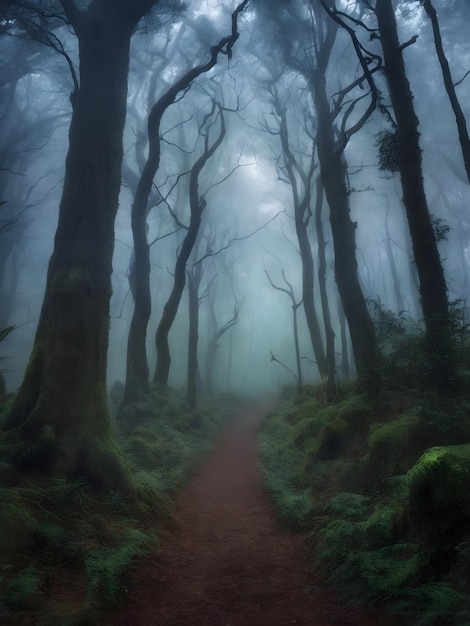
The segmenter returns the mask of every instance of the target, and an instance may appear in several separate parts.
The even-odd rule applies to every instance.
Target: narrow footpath
[[[312,571],[302,537],[285,530],[277,522],[268,499],[262,489],[261,478],[257,465],[256,437],[261,421],[267,410],[267,406],[257,406],[241,414],[223,432],[217,441],[212,455],[193,477],[177,500],[174,529],[161,539],[160,554],[147,559],[138,575],[138,582],[130,588],[128,602],[112,618],[112,626],[165,626],[169,625],[206,626],[284,626],[292,624],[311,626],[377,626],[383,622],[376,616],[357,611],[351,612],[338,601],[333,591],[325,587]]]

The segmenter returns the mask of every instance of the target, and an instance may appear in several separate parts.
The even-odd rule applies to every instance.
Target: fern
[[[277,513],[280,520],[288,526],[294,529],[299,530],[304,527],[312,511],[313,505],[312,499],[309,490],[300,491],[296,491],[286,482],[277,476],[266,476],[265,482],[265,486],[272,500],[273,505]]]
[[[382,507],[379,507],[370,514],[365,521],[360,522],[359,527],[374,543],[381,543],[389,541],[395,532],[399,511],[396,506],[387,505]]]
[[[4,599],[7,605],[14,609],[27,609],[32,607],[36,595],[39,589],[40,581],[38,575],[33,566],[28,566],[21,572],[11,579],[6,586]]]
[[[143,532],[136,529],[127,528],[121,534],[119,547],[99,546],[92,550],[85,561],[88,580],[87,594],[91,600],[99,600],[109,608],[116,607],[126,589],[124,582],[124,575],[130,568],[135,558],[145,555],[148,551],[149,546],[153,543],[153,539]]]
[[[399,588],[414,581],[423,564],[423,558],[418,551],[416,546],[412,544],[397,544],[370,551],[357,551],[348,555],[347,562],[357,573],[374,595],[392,594]]]
[[[346,519],[358,519],[367,514],[370,509],[372,502],[372,498],[364,495],[355,493],[343,492],[329,499],[326,509],[330,513],[336,516],[340,516]]]
[[[445,623],[449,624],[450,619],[454,623],[454,618],[458,617],[458,613],[466,606],[464,596],[455,591],[451,586],[443,582],[436,582],[423,585],[416,587],[405,587],[396,590],[390,594],[391,598],[388,602],[389,608],[395,611],[413,613],[414,617],[413,623],[417,626],[429,626],[436,623],[437,618],[446,619]]]

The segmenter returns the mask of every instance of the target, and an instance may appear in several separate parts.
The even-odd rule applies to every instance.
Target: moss
[[[144,466],[150,466],[148,465],[159,466],[162,464],[163,456],[163,451],[154,433],[144,428],[138,428],[132,434],[126,443],[126,448],[133,456],[138,458],[140,462]]]
[[[431,448],[425,452],[407,474],[410,489],[409,502],[410,523],[420,525],[429,525],[430,521],[438,519],[442,525],[448,522],[453,527],[457,517],[462,522],[470,523],[470,492],[469,488],[470,480],[470,444]]]
[[[333,418],[336,413],[335,407],[329,406],[320,411],[310,413],[310,416],[303,419],[295,423],[290,431],[288,442],[292,442],[292,444],[298,447],[303,447],[308,446],[312,439],[317,438],[321,430],[329,420]]]
[[[383,477],[394,474],[400,474],[406,471],[409,466],[409,458],[414,447],[415,441],[414,437],[416,432],[416,427],[419,421],[417,417],[412,415],[404,415],[384,424],[375,424],[371,426],[368,442],[370,467]]]
[[[351,442],[352,436],[354,431],[350,423],[339,417],[337,417],[324,426],[320,433],[317,457],[319,460],[333,460],[345,453],[349,443]]]
[[[399,503],[394,503],[376,507],[370,515],[359,525],[362,531],[367,534],[371,543],[377,545],[383,545],[383,543],[390,542],[395,538],[398,529],[401,523],[401,518],[403,513],[403,509]]]
[[[348,422],[352,422],[357,425],[368,421],[371,416],[372,410],[367,400],[366,396],[363,394],[361,395],[355,395],[345,398],[338,406],[338,410],[337,412],[338,416]]]
[[[295,390],[293,398],[293,404],[296,405],[302,404],[313,399],[317,399],[318,393],[317,387],[313,385],[303,385],[303,386]],[[284,395],[287,396],[286,392]]]

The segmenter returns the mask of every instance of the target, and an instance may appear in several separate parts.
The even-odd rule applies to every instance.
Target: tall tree
[[[53,252],[50,260],[45,294],[33,349],[25,377],[5,426],[11,440],[16,444],[15,459],[17,466],[27,469],[64,472],[71,477],[85,477],[96,487],[120,487],[127,483],[126,471],[115,449],[106,398],[106,372],[114,227],[120,189],[123,129],[125,120],[130,40],[138,22],[160,0],[136,0],[132,2],[116,2],[111,6],[108,0],[92,0],[84,7],[73,0],[60,0],[60,6],[78,38],[79,52],[79,78],[71,97],[72,111],[64,185]]]
[[[131,215],[135,257],[133,268],[134,290],[134,310],[131,322],[128,340],[126,380],[124,403],[135,401],[140,395],[148,392],[149,374],[146,346],[146,335],[151,312],[150,275],[150,257],[147,236],[147,218],[149,207],[149,200],[155,176],[159,167],[161,151],[160,140],[160,127],[163,115],[180,93],[188,89],[197,77],[209,71],[216,65],[221,53],[231,58],[233,48],[239,36],[238,27],[238,18],[250,0],[243,0],[232,13],[230,35],[221,38],[218,43],[211,48],[209,59],[185,72],[159,99],[152,107],[148,119],[148,138],[149,152],[136,191],[132,207]],[[163,337],[160,343],[160,366],[162,363]],[[184,286],[184,271],[182,279]]]
[[[325,239],[324,229],[322,219],[322,213],[324,193],[321,176],[317,176],[316,185],[315,218],[315,227],[318,244],[318,278],[320,293],[322,310],[322,314],[325,331],[326,354],[328,367],[328,390],[331,397],[335,396],[336,386],[335,382],[336,376],[335,334],[333,329],[327,287],[327,268],[326,251],[327,243]]]
[[[203,125],[205,129],[204,150],[191,169],[189,187],[190,221],[186,228],[187,232],[177,256],[175,267],[173,288],[165,305],[157,330],[155,340],[157,352],[157,362],[154,377],[154,383],[163,387],[167,387],[171,362],[171,358],[168,337],[176,316],[183,292],[186,280],[186,266],[198,235],[203,213],[207,203],[205,195],[199,193],[199,177],[207,163],[215,153],[223,141],[226,131],[224,113],[221,105],[213,99],[211,112],[205,117]],[[211,145],[210,139],[210,129],[219,119],[219,132]]]
[[[362,74],[336,94],[334,101],[329,100],[327,88],[327,71],[338,30],[337,25],[332,21],[325,21],[318,3],[310,2],[315,33],[314,42],[315,58],[308,63],[302,63],[296,58],[296,65],[305,77],[311,89],[317,116],[317,141],[321,178],[330,210],[329,215],[335,255],[335,277],[350,332],[357,371],[360,377],[366,376],[380,364],[380,356],[374,326],[359,281],[356,256],[355,225],[350,218],[349,191],[347,180],[347,168],[344,152],[351,137],[363,127],[375,108],[378,91],[370,79],[372,68],[377,69],[377,57],[371,54],[367,63],[364,52],[357,48],[356,40],[352,40],[360,57]],[[350,121],[358,104],[369,94],[369,103],[355,121]],[[354,96],[354,90],[363,89],[365,83],[369,88],[369,92]],[[322,7],[328,11],[332,3],[321,0]],[[338,127],[333,125],[336,119]]]
[[[383,53],[387,81],[389,86],[391,102],[396,119],[398,162],[403,192],[403,199],[412,242],[414,259],[419,279],[419,289],[426,330],[427,349],[431,364],[433,383],[446,386],[449,381],[449,353],[450,345],[447,288],[432,221],[428,207],[424,186],[422,167],[422,155],[419,142],[418,119],[414,110],[413,96],[406,72],[403,56],[403,46],[399,41],[396,21],[392,0],[377,0],[375,9]]]
[[[349,328],[358,374],[365,379],[371,371],[376,372],[381,360],[374,327],[359,280],[356,253],[355,231],[356,225],[351,219],[345,150],[352,136],[361,130],[376,107],[378,92],[371,78],[372,73],[380,69],[380,58],[359,45],[351,32],[351,39],[360,61],[360,74],[353,77],[330,98],[328,83],[330,76],[330,63],[334,47],[337,42],[338,25],[326,15],[335,18],[331,8],[335,4],[330,0],[298,0],[290,3],[276,2],[276,13],[265,5],[264,22],[271,18],[275,33],[275,44],[280,47],[284,63],[303,77],[315,105],[316,139],[321,178],[329,208],[329,215],[335,255],[335,277]],[[264,7],[260,1],[260,10]]]
[[[307,166],[305,170],[302,163],[295,155],[289,142],[289,138],[286,107],[281,107],[277,94],[273,94],[273,103],[280,123],[279,130],[285,169],[292,192],[295,225],[302,266],[302,298],[305,315],[314,353],[318,368],[321,377],[328,375],[328,367],[319,322],[315,307],[314,290],[314,261],[308,233],[308,227],[311,215],[312,179],[316,166],[315,151],[315,143],[312,139],[308,159]]]
[[[468,181],[470,184],[470,139],[468,131],[466,119],[457,95],[448,61],[444,49],[437,12],[431,0],[420,0],[427,15],[429,16],[432,26],[436,50],[443,77],[445,88],[451,105],[453,110],[456,122],[463,159]]]
[[[198,379],[199,375],[198,358],[199,322],[199,289],[203,273],[203,265],[200,263],[192,267],[187,271],[188,285],[189,327],[188,348],[187,385],[186,399],[189,409],[196,409],[198,392]]]

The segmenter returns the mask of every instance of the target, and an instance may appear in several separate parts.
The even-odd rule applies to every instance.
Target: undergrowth
[[[451,397],[441,397],[427,386],[419,360],[424,358],[421,330],[384,315],[383,344],[386,348],[385,365],[381,373],[382,387],[380,396],[368,398],[354,382],[339,383],[336,398],[328,400],[323,385],[285,392],[279,405],[266,419],[259,441],[261,464],[266,486],[280,519],[293,529],[303,531],[309,538],[315,563],[329,580],[352,604],[374,606],[392,614],[399,624],[410,626],[470,626],[470,396],[465,379],[470,344],[461,337],[456,348],[455,386]]]
[[[3,592],[0,601],[0,620],[7,622],[9,617],[23,615],[28,623],[43,624],[59,623],[63,626],[82,623],[99,624],[105,612],[117,606],[123,599],[136,576],[137,559],[158,548],[159,529],[170,519],[174,494],[182,485],[191,469],[208,454],[213,438],[232,407],[234,399],[224,398],[225,410],[203,406],[188,414],[183,399],[171,389],[167,393],[154,393],[146,401],[127,407],[117,424],[116,431],[120,447],[135,476],[136,493],[129,494],[116,491],[100,494],[92,490],[85,481],[22,475],[8,462],[8,446],[0,439],[0,583]],[[4,404],[0,404],[0,426],[12,401],[11,395]]]

